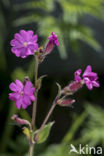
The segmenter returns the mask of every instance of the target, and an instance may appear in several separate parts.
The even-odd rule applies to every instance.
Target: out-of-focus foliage
[[[88,105],[87,108],[88,118],[91,120],[88,120],[87,125],[88,125],[87,128],[84,128],[82,134],[81,140],[84,144],[86,142],[91,146],[95,146],[101,144],[103,148],[104,146],[104,123],[102,119],[104,119],[104,110],[97,106],[95,107],[90,106],[92,105]]]
[[[4,52],[3,46],[4,42],[5,30],[4,32],[5,28],[4,30],[5,26],[5,22],[1,8],[1,5],[0,8],[0,18],[1,22],[0,27],[0,69],[2,70],[6,68],[6,62]]]
[[[62,144],[56,145],[52,145],[43,153],[38,156],[52,156],[54,152],[54,156],[67,156],[67,155],[71,156],[75,156],[79,155],[75,153],[70,153],[70,144],[72,144],[76,146],[74,147],[78,147],[79,144],[82,144],[83,146],[88,144],[90,148],[91,147],[97,147],[95,146],[100,145],[103,149],[104,145],[104,132],[103,134],[104,128],[104,122],[103,124],[102,120],[104,117],[104,112],[101,108],[96,106],[97,107],[92,106],[88,104],[86,104],[87,106],[84,113],[78,117],[77,115],[76,119],[73,124],[71,128],[67,133],[63,139],[61,143]],[[84,126],[86,127],[82,128],[80,135],[81,134],[79,138],[75,139],[74,138],[77,131],[81,128],[84,123]],[[87,154],[83,154],[87,156],[89,155]],[[88,120],[85,120],[86,119]]]
[[[100,51],[101,47],[94,37],[94,33],[92,29],[88,26],[85,26],[82,21],[80,20],[85,18],[85,15],[89,15],[95,17],[99,19],[103,19],[102,11],[104,10],[103,0],[63,0],[35,0],[33,1],[25,2],[20,5],[15,3],[14,8],[15,12],[17,13],[22,10],[28,10],[28,13],[24,16],[17,18],[14,22],[14,26],[18,26],[31,23],[32,22],[36,22],[38,25],[38,31],[40,35],[44,36],[45,40],[44,40],[45,42],[51,31],[57,32],[55,33],[58,34],[60,42],[60,46],[58,47],[60,54],[62,58],[66,58],[67,54],[66,51],[66,47],[70,47],[76,49],[74,50],[78,50],[78,41],[81,40],[83,41],[94,48],[95,50]]]
[[[85,105],[85,110],[81,115],[77,115],[73,120],[72,125],[62,140],[60,144],[57,144],[51,145],[44,151],[45,144],[41,144],[41,146],[37,148],[37,146],[34,150],[34,151],[38,149],[39,154],[40,153],[39,156],[53,156],[53,152],[54,154],[54,156],[67,156],[67,155],[72,156],[76,156],[78,155],[74,153],[70,153],[70,144],[73,144],[77,148],[79,144],[82,144],[83,146],[87,144],[89,144],[89,147],[94,147],[98,145],[99,145],[102,147],[104,147],[104,136],[103,132],[104,128],[104,123],[102,122],[102,118],[104,118],[104,112],[101,108],[97,106],[93,106],[87,103]],[[15,142],[11,140],[11,142],[9,139],[9,148],[12,149],[13,153],[17,156],[19,153],[20,155],[22,154],[25,156],[28,154],[27,147],[28,149],[28,144],[26,140],[27,139],[23,137],[25,136],[18,136]],[[77,138],[75,137],[77,133],[80,129],[80,134]],[[86,156],[88,155],[87,153]],[[9,155],[4,155],[7,156]],[[40,150],[41,152],[39,152]],[[12,153],[11,154],[12,156]]]

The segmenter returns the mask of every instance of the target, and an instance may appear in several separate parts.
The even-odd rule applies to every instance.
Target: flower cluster
[[[38,53],[38,60],[39,62],[43,61],[43,60],[47,54],[49,54],[53,49],[55,45],[59,46],[58,38],[56,34],[53,31],[49,37],[48,36],[49,41],[46,46],[45,48],[39,48],[37,41],[38,40],[38,36],[35,34],[34,36],[34,32],[31,30],[25,31],[27,30],[20,30],[18,34],[17,32],[14,36],[14,40],[13,38],[10,43],[12,47],[11,50],[17,57],[25,58],[29,56],[30,55],[37,55]],[[14,92],[9,94],[9,99],[16,102],[16,106],[18,110],[19,109],[22,107],[24,109],[26,109],[34,100],[35,102],[35,97],[34,95],[35,89],[30,81],[28,80],[23,84],[21,81],[17,80],[16,79],[15,83],[12,82],[9,87],[11,91],[13,91]]]
[[[48,38],[49,40],[45,47],[39,47],[38,42],[37,44],[38,37],[34,32],[30,30],[26,31],[24,30],[20,30],[20,32],[15,34],[13,39],[10,43],[12,47],[11,50],[17,57],[25,58],[29,56],[30,55],[34,55],[35,57],[35,88],[32,83],[27,76],[26,78],[25,76],[23,84],[20,80],[17,79],[9,85],[9,87],[12,92],[13,93],[9,93],[9,99],[15,102],[17,109],[21,109],[19,108],[25,109],[29,106],[34,102],[33,106],[32,121],[31,123],[27,120],[21,118],[16,114],[15,114],[10,118],[17,124],[23,126],[23,132],[26,136],[29,142],[30,146],[30,155],[32,156],[33,154],[33,144],[37,143],[41,143],[45,141],[47,138],[50,130],[54,122],[52,122],[48,124],[46,124],[56,105],[58,105],[64,107],[71,107],[72,105],[76,100],[72,98],[68,97],[72,95],[81,88],[85,84],[89,90],[92,90],[94,86],[95,87],[99,87],[100,85],[98,81],[98,77],[97,73],[93,72],[92,73],[92,68],[89,64],[86,68],[84,72],[81,77],[82,70],[78,69],[74,74],[74,80],[67,86],[63,88],[57,83],[58,88],[58,92],[48,113],[42,124],[38,130],[34,131],[35,126],[37,103],[38,92],[41,87],[42,80],[44,76],[42,76],[38,78],[38,67],[41,62],[45,59],[48,54],[50,54],[53,49],[55,45],[59,46],[58,36],[53,32],[51,34]]]
[[[26,31],[24,30],[20,30],[20,32],[15,34],[14,37],[14,38],[10,43],[12,47],[11,50],[17,57],[25,58],[30,55],[37,55],[38,59],[38,62],[42,62],[46,56],[47,55],[52,51],[55,45],[58,46],[59,46],[58,36],[53,32],[51,34],[48,38],[49,40],[45,48],[43,47],[39,47],[38,42],[37,44],[38,36],[35,34],[34,36],[34,32],[30,30]],[[21,81],[17,80],[16,79],[15,83],[12,82],[9,87],[12,92],[13,90],[13,93],[10,93],[9,96],[10,99],[16,102],[16,106],[19,110],[22,106],[23,109],[25,109],[35,100],[35,96],[34,95],[35,89],[30,81],[28,80],[23,84]],[[93,72],[92,73],[92,69],[90,65],[88,65],[85,70],[81,77],[82,70],[80,69],[77,70],[74,74],[74,81],[73,81],[67,86],[63,89],[62,88],[61,94],[66,95],[71,95],[73,94],[84,85],[85,83],[89,90],[92,90],[94,86],[95,87],[99,87],[100,85],[98,81],[98,77],[97,73]],[[59,105],[65,106],[69,104],[71,104],[75,102],[75,100],[71,99],[63,99],[59,100],[57,101]]]

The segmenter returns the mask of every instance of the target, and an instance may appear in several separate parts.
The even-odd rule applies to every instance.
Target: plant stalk
[[[33,151],[34,147],[33,149],[34,145],[35,144],[30,144],[29,152],[29,156],[33,156]]]
[[[54,109],[57,103],[54,101],[47,115],[40,128],[37,134],[35,139],[36,139],[37,142],[39,135],[41,131],[44,127],[48,120]]]
[[[38,91],[37,87],[38,73],[38,66],[39,64],[37,56],[35,56],[35,90],[36,88],[35,93],[35,100],[33,106],[32,119],[32,126],[31,130],[33,131],[35,127],[36,120],[36,116],[37,102]],[[34,144],[31,144],[30,142],[29,155],[29,156],[33,156]]]

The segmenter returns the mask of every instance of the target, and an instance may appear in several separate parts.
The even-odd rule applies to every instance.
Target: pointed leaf
[[[44,75],[38,78],[38,83],[37,85],[38,91],[41,87],[43,78],[47,76],[48,75]]]
[[[53,126],[54,122],[55,121],[51,122],[44,126],[44,127],[41,131],[38,138],[37,143],[39,144],[45,142],[48,137],[52,126]],[[37,134],[38,134],[39,130],[38,130],[36,131],[35,132],[33,138],[34,136],[34,141]]]

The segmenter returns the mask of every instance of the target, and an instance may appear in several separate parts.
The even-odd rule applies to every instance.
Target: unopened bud
[[[46,44],[46,48],[45,51],[46,55],[50,53],[53,49],[54,45],[52,41],[49,41],[47,45]]]
[[[74,81],[69,84],[69,89],[71,92],[75,92],[79,89],[82,88],[83,84],[82,81],[78,82],[76,81]]]
[[[21,125],[28,125],[30,128],[31,126],[30,122],[24,119],[19,118],[18,115],[14,114],[11,118],[13,120],[18,124]]]
[[[27,75],[24,79],[23,85],[24,84],[25,85],[27,81],[30,81],[29,77]]]
[[[43,60],[44,60],[45,56],[44,50],[45,51],[43,47],[39,47],[38,52],[38,60],[40,64]]]
[[[65,95],[72,95],[72,93],[69,88],[69,86],[66,86],[66,87],[62,89],[61,93]]]
[[[58,101],[57,99],[57,104],[64,107],[67,106],[67,107],[74,103],[76,101],[73,99],[59,99]]]
[[[39,52],[40,53],[44,53],[44,49],[42,45],[41,48],[40,46],[38,50]]]
[[[51,36],[48,37],[49,41],[46,46],[45,51],[46,56],[47,54],[51,54],[50,53],[53,49],[55,45],[58,46],[59,46],[58,36],[53,32],[52,31]]]

